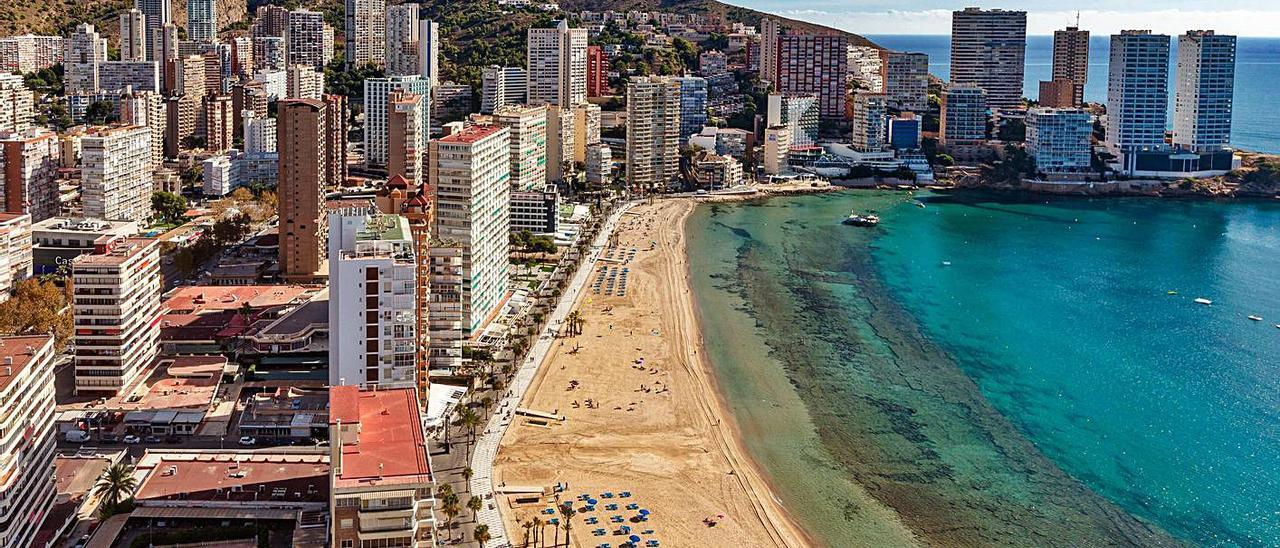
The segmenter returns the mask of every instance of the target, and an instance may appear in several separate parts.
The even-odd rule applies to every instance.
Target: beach
[[[585,321],[577,335],[564,325],[520,407],[559,416],[563,420],[517,417],[503,439],[495,462],[494,481],[500,494],[504,487],[544,487],[566,485],[560,500],[574,500],[578,510],[587,505],[578,495],[587,494],[600,499],[595,509],[572,518],[573,546],[627,542],[610,518],[619,514],[634,532],[653,531],[642,538],[655,539],[667,546],[806,546],[814,544],[781,505],[758,466],[751,461],[721,397],[705,354],[690,289],[683,225],[696,203],[691,200],[667,200],[636,206],[624,216],[603,263],[614,277],[595,290],[593,273],[575,308]],[[541,513],[556,500],[548,496],[535,503],[517,504],[511,496],[497,496],[513,545],[527,533],[521,524],[537,517],[545,522],[553,516]],[[647,521],[632,521],[639,509],[649,510]],[[549,542],[556,535],[549,527],[542,532]],[[605,536],[593,536],[595,529],[605,529]],[[593,516],[599,524],[585,522]]]

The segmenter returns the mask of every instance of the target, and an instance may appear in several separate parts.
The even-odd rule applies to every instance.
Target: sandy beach
[[[687,277],[683,224],[696,203],[690,200],[667,200],[635,207],[624,216],[616,234],[613,261],[600,263],[617,270],[612,292],[606,281],[596,293],[594,273],[576,308],[585,320],[581,334],[561,333],[520,406],[563,416],[563,421],[516,419],[503,440],[495,464],[495,485],[545,487],[567,482],[563,500],[575,500],[579,495],[629,492],[631,497],[599,500],[596,510],[573,517],[573,546],[621,545],[627,537],[613,534],[622,526],[609,520],[618,514],[628,521],[638,513],[627,505],[649,510],[650,520],[625,523],[635,532],[653,530],[642,538],[659,540],[664,546],[809,546],[812,542],[785,511],[741,443],[701,350],[701,339]],[[537,503],[517,504],[511,496],[498,497],[514,545],[526,534],[520,523],[538,517],[545,521],[553,516],[540,513],[555,501],[548,497]],[[549,526],[543,531],[549,545],[555,534]],[[626,276],[625,296],[620,296],[624,269]],[[593,536],[595,529],[605,529],[605,536]]]

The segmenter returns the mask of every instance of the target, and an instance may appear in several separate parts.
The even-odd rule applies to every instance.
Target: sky
[[[1243,36],[1280,36],[1280,3],[1272,0],[1006,0],[1002,3],[987,3],[935,0],[728,0],[728,3],[793,18],[822,24],[865,35],[904,34],[950,34],[951,11],[970,6],[1028,11],[1028,35],[1050,35],[1052,31],[1075,23],[1077,10],[1081,27],[1097,35],[1113,34],[1123,29],[1146,29],[1175,36],[1191,29],[1212,29],[1222,33]]]

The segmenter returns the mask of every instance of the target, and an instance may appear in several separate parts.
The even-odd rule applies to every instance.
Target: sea
[[[1205,546],[1280,546],[1280,248],[1280,203],[1024,197],[969,192],[953,194],[867,191],[699,206],[687,223],[690,269],[707,350],[720,386],[751,453],[802,526],[827,546],[964,545],[1037,546],[1167,545],[1180,541]],[[883,221],[872,229],[839,223],[851,211],[878,213]]]
[[[1280,110],[1275,107],[1273,82],[1280,81],[1280,38],[1240,37],[1237,42],[1237,69],[1235,81],[1232,144],[1239,149],[1280,154]],[[929,55],[931,74],[944,79],[949,78],[950,36],[940,35],[868,35],[869,39],[881,46],[898,51],[919,52]],[[1052,36],[1028,36],[1024,80],[1024,97],[1037,98],[1039,81],[1052,79]],[[1108,36],[1092,36],[1090,42],[1090,69],[1085,91],[1086,101],[1106,103],[1110,41]],[[1177,38],[1172,37],[1171,64],[1176,60]],[[1172,106],[1174,85],[1170,85],[1170,102]]]

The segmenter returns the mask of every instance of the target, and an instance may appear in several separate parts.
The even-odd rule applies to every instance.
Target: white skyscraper
[[[387,9],[385,45],[386,57],[386,74],[391,76],[420,74],[421,69],[419,57],[419,5],[410,3],[392,6]]]
[[[22,76],[14,74],[6,74],[0,73],[0,133],[8,132],[21,133],[28,129],[31,125],[34,113],[34,101],[32,92],[25,84]]]
[[[135,126],[118,126],[97,131],[82,138],[82,190],[84,214],[88,217],[106,220],[146,222],[152,214],[150,199],[152,182],[151,163],[151,128]]]
[[[681,105],[680,98],[680,83],[673,79],[655,76],[630,78],[627,87],[626,157],[627,183],[642,189],[663,189],[679,176],[679,144]]]
[[[1215,34],[1212,30],[1204,31],[1196,30],[1179,36],[1176,75],[1176,91],[1173,136],[1174,145],[1197,153],[1221,150],[1229,145],[1231,132],[1236,53],[1236,36]]]
[[[1168,82],[1170,39],[1168,35],[1157,35],[1145,30],[1127,30],[1111,37],[1108,88],[1106,136],[1108,149],[1127,165],[1130,152],[1159,150],[1166,147],[1165,136],[1168,102]]]
[[[398,90],[423,96],[429,104],[432,87],[430,81],[417,75],[370,78],[364,81],[365,111],[364,145],[367,166],[385,166],[388,158],[388,118],[387,97],[391,91]],[[429,135],[429,117],[423,117],[422,135]]]
[[[187,0],[187,31],[188,39],[197,42],[210,43],[216,40],[216,11],[215,0]]]
[[[122,61],[146,61],[147,48],[145,17],[141,11],[135,8],[121,13],[119,17],[120,37],[120,52]]]
[[[277,133],[276,118],[266,118],[264,113],[261,117],[252,111],[243,111],[243,134],[244,149],[247,154],[264,153],[277,153]]]
[[[331,214],[328,221],[329,293],[329,316],[331,325],[347,324],[350,318],[361,318],[362,329],[336,329],[329,336],[329,384],[386,388],[415,386],[417,379],[416,303],[415,299],[417,262],[408,219],[399,215],[345,215]]]
[[[975,85],[986,91],[988,104],[992,109],[1022,106],[1022,100],[1026,38],[1026,11],[984,10],[977,8],[966,8],[952,13],[952,32],[950,73],[952,85]]]
[[[386,59],[385,51],[386,41],[386,0],[346,0],[345,23],[346,47],[346,57],[348,66],[361,66],[367,64],[384,67]]]
[[[510,129],[511,156],[510,160],[511,172],[510,182],[514,190],[525,191],[540,189],[546,185],[548,168],[548,109],[546,105],[532,106],[506,105],[494,111],[494,121]]]
[[[64,56],[65,86],[66,93],[92,93],[99,89],[98,66],[107,60],[107,40],[97,33],[93,25],[82,22],[65,42],[66,51]]]
[[[439,25],[433,21],[427,20],[420,20],[418,34],[418,54],[420,75],[429,79],[434,84],[439,82]]]
[[[570,106],[586,100],[587,70],[587,48],[588,36],[586,28],[570,29],[567,21],[562,20],[553,28],[531,28],[528,32],[527,55],[527,101],[532,104],[546,104]]]
[[[527,90],[527,79],[525,70],[520,67],[502,67],[494,65],[482,69],[482,89],[481,112],[487,114],[491,113],[502,106],[510,104],[526,104]]]

